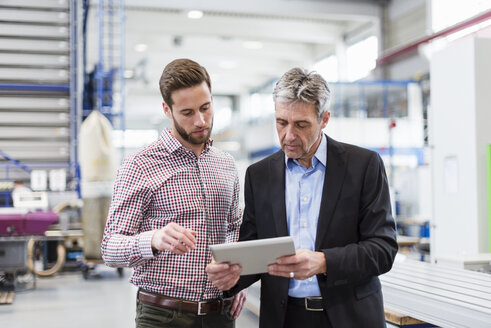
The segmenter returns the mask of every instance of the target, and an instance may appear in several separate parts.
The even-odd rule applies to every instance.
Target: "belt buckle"
[[[320,296],[313,296],[309,297],[305,297],[305,309],[308,311],[323,311],[323,308],[317,309],[313,308],[309,308],[308,303],[309,300],[322,300],[322,297]]]
[[[198,301],[198,310],[197,315],[200,316],[208,314],[206,313],[201,312],[201,306],[202,304],[206,304],[208,302],[204,301]]]

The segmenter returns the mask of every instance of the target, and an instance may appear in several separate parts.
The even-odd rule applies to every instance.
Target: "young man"
[[[211,258],[208,245],[237,241],[241,221],[238,200],[239,187],[237,171],[232,157],[213,147],[210,138],[213,122],[213,108],[210,78],[205,68],[188,59],[178,59],[168,64],[163,71],[160,81],[164,113],[172,122],[172,129],[163,131],[159,139],[125,160],[118,172],[111,205],[102,243],[102,256],[108,266],[117,267],[129,266],[135,268],[130,282],[138,286],[136,327],[234,327],[234,320],[240,312],[245,298],[244,293],[234,299],[223,299],[222,294],[207,278],[205,267]]]
[[[275,104],[276,126],[282,150],[248,167],[245,180],[245,209],[239,240],[259,239],[291,235],[294,239],[297,254],[278,259],[276,264],[270,265],[268,274],[242,276],[239,281],[240,266],[212,263],[206,266],[210,279],[219,289],[236,292],[261,279],[261,292],[260,327],[269,328],[282,327],[385,327],[382,293],[378,276],[390,270],[397,251],[395,224],[391,214],[388,184],[383,163],[379,155],[372,151],[336,141],[322,132],[330,118],[329,106],[330,93],[327,83],[319,74],[296,68],[285,73],[276,85],[273,96]]]

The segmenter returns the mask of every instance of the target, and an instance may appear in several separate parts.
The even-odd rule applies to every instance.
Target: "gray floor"
[[[100,274],[101,278],[84,280],[80,272],[64,273],[50,278],[36,279],[36,289],[16,293],[13,304],[9,305],[0,305],[0,327],[19,328],[35,327],[42,328],[90,327],[95,328],[102,327],[106,328],[111,327],[126,328],[134,327],[135,302],[136,288],[127,281],[130,273],[130,269],[125,269],[124,277],[120,278],[114,269],[107,269],[101,266],[96,268],[96,272]],[[237,321],[236,328],[258,327],[258,317],[245,307]]]

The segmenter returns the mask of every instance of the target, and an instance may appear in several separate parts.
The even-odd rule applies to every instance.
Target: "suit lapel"
[[[285,192],[285,158],[283,152],[279,150],[270,162],[269,172],[270,182],[270,193],[272,202],[273,216],[276,228],[277,236],[288,236],[288,232],[286,215]]]
[[[321,248],[321,243],[324,239],[324,235],[327,233],[328,227],[333,216],[339,194],[341,190],[347,167],[347,155],[341,144],[328,137],[328,141],[327,145],[328,149],[327,154],[327,163],[323,188],[316,238],[315,249],[317,250]]]

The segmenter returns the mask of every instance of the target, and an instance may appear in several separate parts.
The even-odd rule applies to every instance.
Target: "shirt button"
[[[311,282],[313,281],[313,280],[312,276],[311,278],[308,279],[310,283]]]
[[[308,198],[307,197],[303,197],[302,200],[303,202],[307,202]]]
[[[211,244],[212,243],[212,239],[210,238],[208,238],[208,243]]]
[[[305,229],[307,227],[307,223],[304,222],[302,225]]]

